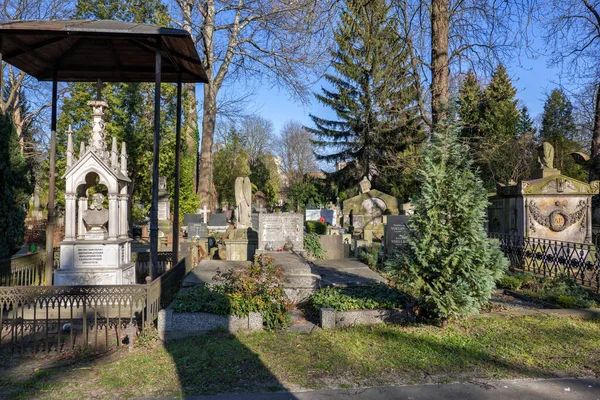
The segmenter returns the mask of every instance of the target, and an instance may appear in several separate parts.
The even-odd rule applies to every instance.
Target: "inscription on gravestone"
[[[158,203],[158,220],[169,220],[169,202],[168,200],[166,201],[162,201]]]
[[[408,231],[408,227],[407,226],[409,217],[404,215],[388,215],[387,218],[387,223],[385,227],[385,243],[386,253],[389,254],[405,242]]]
[[[286,243],[291,243],[294,250],[303,250],[303,214],[289,213],[291,214],[259,214],[259,227],[258,231],[259,241],[259,249],[266,250],[278,250],[282,249]]]
[[[104,249],[100,247],[79,247],[76,249],[77,259],[77,265],[84,265],[88,266],[97,265],[102,265],[104,253]]]

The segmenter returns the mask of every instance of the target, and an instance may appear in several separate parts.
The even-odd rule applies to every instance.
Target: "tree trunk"
[[[432,80],[431,84],[432,104],[432,121],[434,125],[444,117],[443,107],[447,105],[449,98],[449,66],[448,61],[449,25],[448,0],[432,0],[431,15],[431,26],[432,30],[431,37],[431,62]]]
[[[205,205],[212,209],[213,202],[212,195],[212,149],[215,127],[217,109],[216,104],[216,92],[212,83],[205,84],[204,89],[203,119],[202,128],[202,138],[199,165],[200,164],[198,191],[200,198],[200,206],[203,207]]]
[[[595,157],[600,154],[600,84],[597,84],[596,91],[596,96],[594,114],[594,121],[592,133],[591,150],[590,158],[592,159],[592,164],[589,170],[589,182],[600,179],[600,172],[598,169],[600,166],[595,162]]]
[[[186,109],[184,110],[185,126],[184,135],[186,146],[185,154],[194,157],[194,164],[193,187],[194,193],[198,193],[198,177],[197,173],[198,169],[198,121],[196,107],[197,103],[195,90],[196,85],[192,83],[186,83],[184,86],[184,90],[186,102]]]

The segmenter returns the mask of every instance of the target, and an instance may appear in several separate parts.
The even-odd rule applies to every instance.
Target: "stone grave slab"
[[[208,229],[213,230],[219,232],[225,232],[227,229],[229,225],[228,224],[228,219],[226,214],[224,213],[220,213],[222,214],[212,214],[209,216]]]
[[[288,242],[292,244],[294,250],[303,250],[303,236],[304,228],[303,226],[304,218],[303,214],[291,213],[285,214],[259,214],[259,227],[258,232],[259,240],[258,249],[274,251],[283,249],[284,245]]]
[[[387,255],[394,251],[394,249],[401,245],[405,242],[408,229],[407,225],[409,217],[405,215],[388,215],[387,218],[387,223],[385,227],[385,250]]]
[[[321,209],[306,209],[305,214],[305,220],[308,221],[319,221],[321,216]]]

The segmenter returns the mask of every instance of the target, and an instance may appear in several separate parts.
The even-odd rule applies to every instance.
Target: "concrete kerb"
[[[322,308],[320,311],[320,323],[322,329],[332,329],[350,327],[359,324],[367,325],[371,324],[388,323],[413,322],[415,321],[414,317],[405,309],[385,309],[363,310],[337,311],[331,308]]]
[[[250,312],[247,317],[240,317],[229,315],[219,315],[201,312],[191,313],[175,313],[170,306],[159,312],[157,324],[158,333],[160,340],[166,341],[194,336],[216,330],[232,333],[243,331],[257,331],[263,329],[263,318],[261,314],[257,312]]]

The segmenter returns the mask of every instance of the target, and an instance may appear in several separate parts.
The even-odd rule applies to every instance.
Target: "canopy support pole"
[[[161,88],[161,62],[162,60],[161,41],[158,37],[156,41],[155,58],[155,83],[154,106],[154,132],[153,155],[152,188],[152,196],[150,214],[150,254],[151,258],[150,275],[151,281],[156,280],[158,269],[158,198],[159,162],[160,140],[160,110]]]
[[[45,285],[52,286],[54,255],[54,238],[55,216],[55,185],[56,173],[55,169],[56,149],[56,138],[57,108],[57,71],[53,71],[52,92],[51,115],[51,133],[50,144],[49,167],[48,212],[46,231],[46,254],[45,277]]]
[[[181,142],[181,126],[182,114],[181,106],[182,98],[182,85],[181,74],[179,74],[177,85],[176,126],[176,136],[175,159],[176,166],[175,167],[175,178],[174,201],[173,231],[172,250],[173,267],[179,260],[179,235],[180,229],[179,224],[180,188],[180,164]]]

